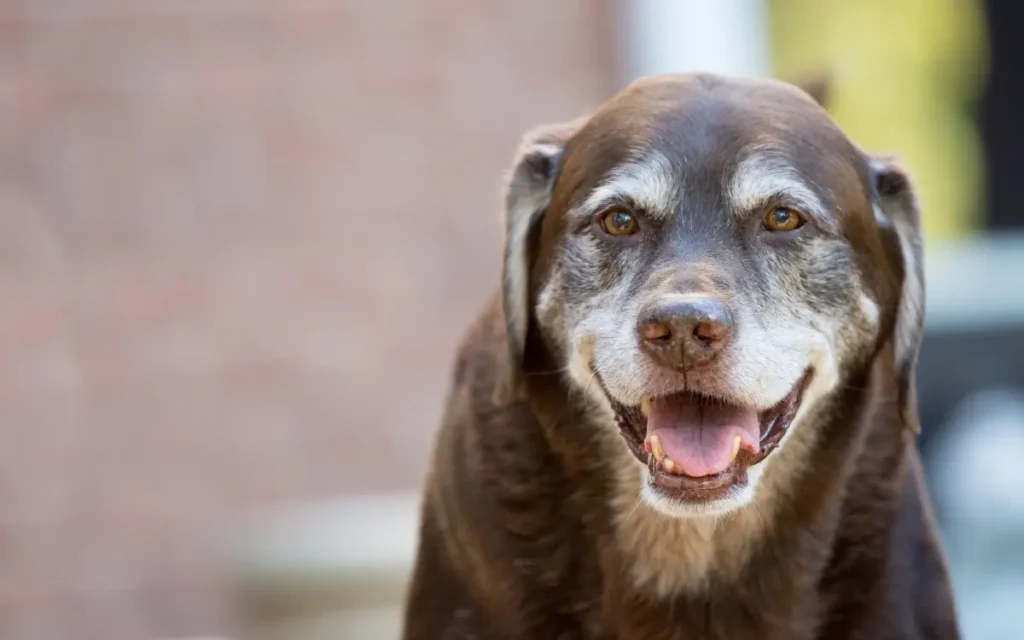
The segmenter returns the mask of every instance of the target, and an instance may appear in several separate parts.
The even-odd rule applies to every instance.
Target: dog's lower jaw
[[[748,480],[744,485],[731,487],[727,496],[711,501],[702,503],[685,502],[674,499],[655,486],[648,470],[642,469],[643,485],[640,492],[641,499],[657,512],[665,516],[675,518],[693,518],[726,516],[750,504],[755,497],[757,480],[760,474],[760,469],[752,468],[747,470]]]

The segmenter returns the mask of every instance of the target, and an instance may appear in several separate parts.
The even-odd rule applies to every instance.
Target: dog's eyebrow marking
[[[581,210],[588,212],[598,211],[611,204],[624,201],[631,203],[640,209],[648,216],[654,218],[665,217],[672,211],[674,202],[678,196],[677,177],[668,158],[658,151],[650,151],[631,163],[617,168],[590,193],[580,206]]]
[[[791,201],[793,205],[827,222],[825,206],[819,197],[800,176],[799,172],[790,164],[776,154],[767,154],[762,152],[748,156],[739,163],[734,172],[728,186],[728,197],[733,209],[744,214],[765,205],[771,198],[782,198]]]

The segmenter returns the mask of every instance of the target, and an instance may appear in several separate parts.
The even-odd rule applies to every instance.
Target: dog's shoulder
[[[897,411],[880,411],[868,427],[864,444],[847,481],[829,564],[821,580],[821,594],[830,605],[827,624],[821,637],[837,637],[854,634],[859,630],[867,637],[884,632],[904,634],[898,637],[922,637],[955,640],[958,636],[955,607],[949,584],[949,574],[927,492],[914,434],[905,428]]]
[[[450,406],[454,399],[480,406],[494,402],[493,393],[500,385],[501,379],[508,374],[508,357],[505,334],[506,330],[499,298],[495,295],[490,298],[465,331],[455,351],[455,358],[450,371],[449,413],[454,408]]]
[[[494,473],[480,444],[483,435],[493,432],[497,437],[511,429],[514,420],[500,402],[501,381],[508,359],[506,351],[500,301],[494,297],[481,311],[463,334],[450,367],[447,396],[434,442],[433,453],[427,477],[421,516],[417,556],[408,595],[404,639],[484,637],[486,621],[479,620],[477,612],[488,607],[502,589],[501,555],[487,552],[497,537],[479,523],[488,521],[493,508],[489,496],[493,491]]]
[[[454,460],[433,462],[434,468],[449,477],[473,482],[475,488],[506,488],[516,478],[521,465],[536,466],[546,454],[548,446],[541,427],[536,407],[512,392],[510,358],[500,300],[492,297],[470,325],[458,347],[451,368],[448,394],[439,431],[438,447],[458,456],[463,465],[453,464]],[[490,481],[502,478],[497,487],[491,487]],[[462,499],[473,499],[467,495]]]
[[[452,365],[450,387],[428,477],[416,571],[411,592],[420,604],[411,611],[445,610],[451,614],[445,625],[462,615],[459,624],[468,625],[466,615],[481,622],[473,627],[482,635],[495,628],[519,638],[513,630],[522,630],[525,638],[555,620],[564,625],[563,617],[551,613],[579,595],[572,587],[588,574],[575,565],[582,534],[574,523],[579,520],[568,506],[572,489],[562,459],[553,451],[535,404],[508,392],[509,356],[499,301],[490,302],[467,330]],[[417,624],[430,626],[424,617]]]
[[[903,481],[901,518],[898,525],[900,545],[893,550],[893,558],[902,565],[902,581],[892,593],[910,592],[911,609],[915,625],[924,637],[954,640],[958,637],[957,612],[950,584],[949,569],[927,492],[920,459],[915,447],[911,452]]]

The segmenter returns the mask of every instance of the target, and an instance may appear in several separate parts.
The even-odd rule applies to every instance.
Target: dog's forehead
[[[770,158],[775,166],[783,165],[826,191],[845,190],[850,181],[858,182],[854,147],[818,104],[796,88],[778,81],[693,74],[661,76],[634,83],[601,107],[575,135],[567,148],[563,166],[570,188],[592,189],[625,165],[647,162],[652,158],[671,168],[677,178],[705,185],[724,185],[745,161],[759,156]]]

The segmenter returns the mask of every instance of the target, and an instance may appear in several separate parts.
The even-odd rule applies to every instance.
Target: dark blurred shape
[[[1024,183],[1021,179],[1022,150],[1024,145],[1024,76],[1021,72],[1024,61],[1024,39],[1021,35],[1024,24],[1024,3],[1004,0],[987,0],[985,4],[991,55],[989,80],[979,112],[984,149],[984,158],[987,165],[987,209],[988,225],[992,230],[1024,227],[1024,209],[1019,205],[1024,199]]]

